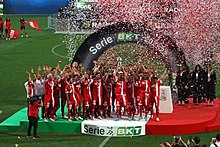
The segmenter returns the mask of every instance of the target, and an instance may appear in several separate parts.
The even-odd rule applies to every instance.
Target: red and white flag
[[[15,39],[17,39],[19,35],[20,31],[18,30],[9,30],[8,34],[8,38]]]
[[[41,29],[38,25],[38,21],[36,20],[30,20],[32,21],[28,21],[28,25],[33,28],[38,30],[39,32]]]

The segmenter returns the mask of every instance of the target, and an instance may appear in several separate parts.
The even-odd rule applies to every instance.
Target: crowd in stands
[[[60,7],[58,11],[58,19],[63,20],[69,20],[71,23],[72,28],[76,29],[74,30],[91,29],[95,29],[95,26],[96,28],[98,22],[96,14],[94,10],[95,6],[96,8],[96,3],[92,3],[88,5],[83,7],[84,8],[77,8],[75,2],[75,0],[73,0],[69,2],[68,6],[64,7]]]
[[[186,141],[188,142],[184,142],[181,136],[174,136],[173,142],[172,143],[166,142],[165,142],[161,144],[160,143],[160,147],[209,147],[207,146],[214,147],[220,147],[220,134],[216,134],[215,138],[210,139],[210,145],[205,144],[201,144],[201,142],[200,137],[197,136],[193,138],[191,137]]]

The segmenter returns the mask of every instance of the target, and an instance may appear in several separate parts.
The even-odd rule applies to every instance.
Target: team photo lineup
[[[21,0],[18,4],[17,0],[0,0],[0,56],[1,60],[0,67],[0,81],[2,85],[0,89],[0,146],[34,146],[97,146],[101,147],[108,146],[197,147],[220,147],[220,93],[219,89],[220,63],[219,37],[220,35],[219,14],[220,3],[216,0],[194,0],[190,1],[174,0],[63,0],[56,1],[44,0]]]

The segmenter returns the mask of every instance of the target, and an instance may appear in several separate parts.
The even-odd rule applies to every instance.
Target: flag
[[[38,30],[39,32],[41,29],[38,25],[38,21],[36,20],[30,20],[32,21],[28,21],[28,25],[33,28]]]
[[[17,39],[19,35],[20,31],[18,30],[9,30],[8,33],[8,38],[15,39]]]

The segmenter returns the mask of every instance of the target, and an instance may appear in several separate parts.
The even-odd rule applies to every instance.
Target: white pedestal
[[[173,112],[173,108],[172,99],[170,86],[161,86],[160,89],[160,104],[159,109],[160,113],[171,113]]]

